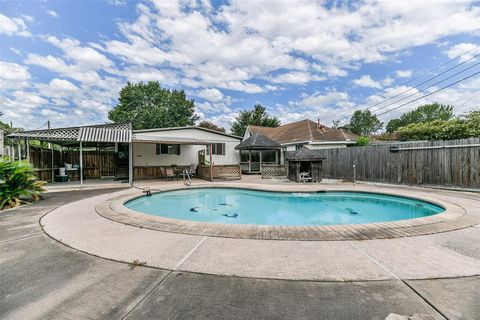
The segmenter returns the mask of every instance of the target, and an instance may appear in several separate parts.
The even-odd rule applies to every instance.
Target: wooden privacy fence
[[[354,180],[354,164],[355,166],[355,180],[411,184],[421,184],[475,188],[480,188],[480,138],[469,139],[425,142],[414,142],[356,147],[329,149],[324,150],[326,158],[323,163],[323,178]]]
[[[286,165],[272,164],[262,164],[261,171],[261,173],[262,179],[279,178],[286,178],[288,173],[288,166]]]
[[[52,181],[52,168],[58,174],[56,171],[59,167],[64,167],[66,163],[75,164],[79,165],[79,151],[67,150],[61,152],[57,150],[45,149],[30,146],[30,162],[34,168],[38,179],[46,181]],[[83,152],[83,172],[86,178],[97,178],[109,176],[115,176],[117,166],[115,153],[112,151],[107,151],[87,150]],[[53,152],[53,168],[52,165],[52,150]]]

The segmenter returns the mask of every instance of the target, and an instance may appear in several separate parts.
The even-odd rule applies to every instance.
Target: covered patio
[[[133,149],[133,174],[134,180],[140,180],[178,178],[182,177],[185,170],[191,175],[206,180],[212,181],[215,179],[241,179],[241,173],[238,165],[219,165],[214,163],[213,154],[213,147],[223,141],[208,139],[203,139],[185,136],[168,136],[159,132],[135,132],[132,137]],[[156,158],[149,157],[149,153],[146,148],[150,149],[153,144],[156,149]],[[174,176],[167,174],[167,170],[173,172]]]
[[[246,139],[234,148],[240,151],[242,173],[253,174],[260,174],[262,169],[262,165],[273,165],[280,164],[280,155],[281,145],[269,138],[263,135],[257,133]]]
[[[49,129],[11,133],[8,137],[17,140],[19,159],[26,159],[34,166],[37,177],[41,180],[49,182],[70,185],[78,184],[83,187],[86,179],[91,182],[100,180],[114,182],[127,182],[132,183],[133,179],[131,162],[132,134],[131,123],[120,123],[99,125]]]

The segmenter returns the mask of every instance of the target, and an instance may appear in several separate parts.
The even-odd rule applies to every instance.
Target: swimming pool
[[[149,197],[143,196],[126,202],[125,206],[129,209],[156,216],[185,220],[229,224],[283,225],[296,226],[322,225],[357,224],[377,222],[385,222],[424,217],[443,212],[444,208],[438,205],[417,199],[380,194],[355,192],[343,192],[339,191],[306,193],[289,193],[227,188],[193,188],[156,193]]]

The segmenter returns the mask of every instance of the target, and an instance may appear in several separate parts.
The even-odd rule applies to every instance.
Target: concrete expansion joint
[[[13,242],[22,240],[30,238],[41,235],[42,233],[43,232],[39,232],[37,233],[31,234],[16,238],[3,241],[0,242],[0,245]]]
[[[402,281],[402,279],[401,279],[388,268],[377,260],[372,257],[369,255],[364,251],[357,246],[351,241],[347,241],[348,243],[362,254],[372,261],[385,271],[390,274],[396,279]]]
[[[197,250],[200,245],[209,237],[205,236],[195,245],[195,247],[190,250],[177,264],[174,269],[174,270],[178,270],[179,267],[193,254],[195,250]]]

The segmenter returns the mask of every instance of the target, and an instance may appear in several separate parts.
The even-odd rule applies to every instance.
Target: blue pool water
[[[424,201],[407,198],[368,193],[346,192],[308,193],[286,193],[224,188],[199,188],[156,193],[149,197],[145,196],[134,199],[124,205],[130,209],[153,215],[177,219],[230,224],[295,225],[320,225],[353,224],[391,221],[423,217],[439,213],[445,210],[441,207]]]

